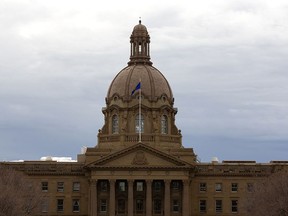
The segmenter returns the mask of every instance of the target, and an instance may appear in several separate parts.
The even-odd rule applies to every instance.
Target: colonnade
[[[171,198],[171,184],[172,180],[168,179],[163,180],[164,182],[164,209],[163,207],[164,212],[159,214],[153,214],[152,191],[152,186],[153,180],[149,179],[150,180],[145,180],[146,186],[146,196],[145,215],[148,216],[158,215],[165,216],[170,216],[172,211],[171,212],[172,207]],[[90,208],[90,216],[98,216],[98,208],[97,203],[98,205],[97,194],[97,182],[99,181],[93,178],[90,182],[90,204],[89,202]],[[189,191],[190,180],[182,180],[182,186],[183,184],[182,191],[182,207],[181,216],[189,216]],[[106,215],[109,216],[113,216],[117,215],[115,209],[116,198],[115,195],[115,187],[117,179],[110,179],[109,182],[109,209]],[[127,180],[128,184],[128,199],[127,212],[126,216],[134,216],[134,191],[133,189],[135,180],[131,179],[132,180]],[[156,180],[159,181],[159,179]]]

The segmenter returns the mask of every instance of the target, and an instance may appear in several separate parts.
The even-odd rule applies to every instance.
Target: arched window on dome
[[[118,133],[118,129],[119,127],[118,124],[119,126],[118,121],[118,116],[117,115],[113,115],[112,118],[112,134],[114,134]]]
[[[141,113],[140,117],[139,114],[137,114],[135,120],[135,132],[137,133],[142,132],[140,133],[144,133],[144,117]],[[139,125],[140,122],[140,127]]]
[[[161,133],[164,134],[168,134],[168,117],[166,115],[162,115],[161,120]]]

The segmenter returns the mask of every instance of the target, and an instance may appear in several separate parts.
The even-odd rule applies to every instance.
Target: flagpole
[[[141,134],[142,130],[141,132],[142,128],[142,123],[141,108],[141,88],[140,86],[139,92],[139,142],[141,142]],[[140,84],[141,86],[141,78],[140,80]]]

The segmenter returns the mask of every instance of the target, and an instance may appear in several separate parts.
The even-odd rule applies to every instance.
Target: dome
[[[132,35],[135,36],[148,36],[148,32],[146,26],[142,24],[141,25],[141,21],[139,21],[139,24],[134,27],[133,30]]]
[[[168,82],[161,72],[153,66],[144,64],[136,64],[134,65],[128,66],[120,71],[116,76],[112,82],[109,88],[107,96],[108,100],[114,97],[114,95],[117,95],[125,100],[129,100],[131,97],[131,93],[141,79],[141,94],[146,98],[151,101],[155,101],[161,98],[161,97],[165,97],[168,101],[173,102],[173,96],[172,91]]]
[[[173,104],[173,98],[172,91],[168,82],[161,72],[159,70],[152,66],[152,62],[150,60],[150,37],[147,30],[146,26],[141,24],[141,20],[140,19],[139,24],[134,27],[130,38],[131,50],[130,57],[130,61],[128,62],[128,66],[121,70],[116,76],[112,82],[109,88],[107,95],[107,102],[111,101],[116,95],[126,101],[132,100],[131,93],[136,86],[141,79],[141,92],[145,98],[151,101],[156,101],[161,98],[165,100],[167,99],[170,104]]]

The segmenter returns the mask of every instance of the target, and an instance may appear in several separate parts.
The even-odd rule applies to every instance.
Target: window
[[[247,183],[247,191],[249,192],[253,192],[253,183]]]
[[[222,183],[216,183],[215,186],[215,191],[217,192],[221,192],[222,190]]]
[[[73,182],[73,191],[75,192],[79,192],[80,190],[80,182]]]
[[[178,181],[172,181],[172,189],[175,190],[179,190],[180,188],[180,182]]]
[[[180,204],[179,200],[173,200],[173,212],[179,212],[180,210],[180,209],[179,202]]]
[[[42,212],[45,213],[43,212],[48,212],[48,200],[47,199],[43,199],[41,202],[41,212]]]
[[[218,212],[222,212],[222,200],[216,200],[215,203],[215,211]]]
[[[57,182],[57,191],[59,192],[63,192],[64,190],[64,182]]]
[[[136,190],[139,191],[143,191],[143,182],[137,182],[136,185]]]
[[[119,191],[120,191],[124,192],[125,190],[125,183],[126,182],[123,181],[119,182]]]
[[[46,182],[43,182],[41,183],[42,187],[42,191],[45,192],[49,191],[48,190],[48,182],[44,181]]]
[[[232,213],[234,213],[238,212],[238,200],[232,200],[231,203],[231,209]]]
[[[63,212],[64,208],[64,200],[62,199],[57,199],[57,212]]]
[[[108,182],[106,181],[100,181],[100,190],[103,191],[107,191],[108,189]]]
[[[101,199],[100,202],[100,212],[106,212],[107,210],[107,200],[105,199]]]
[[[118,133],[118,116],[117,115],[113,115],[112,118],[112,134]]]
[[[200,212],[206,212],[206,200],[200,200],[199,203],[199,208]]]
[[[135,122],[135,132],[137,133],[142,132],[140,133],[144,133],[144,116],[141,114],[140,118],[139,115],[140,114],[136,115]],[[139,125],[140,122],[140,126]],[[141,126],[141,128],[139,127]]]
[[[154,190],[156,191],[160,191],[161,189],[161,182],[160,181],[156,181],[152,183],[154,183]]]
[[[153,204],[153,208],[154,214],[161,214],[162,206],[161,200],[159,199],[154,199]]]
[[[232,183],[231,186],[231,191],[233,192],[237,192],[238,190],[238,184],[236,183]]]
[[[136,212],[139,213],[143,213],[144,207],[144,203],[143,199],[136,199]]]
[[[200,182],[199,187],[200,192],[206,192],[207,188],[207,187],[206,183],[201,183]]]
[[[124,213],[125,211],[125,200],[123,199],[118,199],[118,212],[120,213]]]
[[[162,115],[161,120],[161,133],[164,134],[168,134],[168,117],[166,115]]]
[[[72,208],[73,212],[79,212],[80,210],[80,204],[79,199],[73,199],[73,203],[72,201],[73,205]]]

